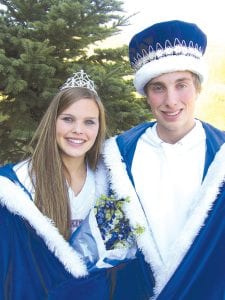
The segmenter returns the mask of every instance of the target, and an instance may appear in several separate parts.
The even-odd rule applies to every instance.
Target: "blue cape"
[[[172,276],[156,298],[159,300],[198,300],[202,299],[207,300],[221,300],[225,299],[225,182],[225,155],[223,159],[219,168],[223,175],[217,197],[212,202],[212,206],[207,216],[191,246]],[[134,185],[131,169],[132,162],[138,139],[149,126],[153,126],[154,123],[145,123],[135,127],[124,133],[118,136],[116,140],[122,159],[126,166],[126,170],[131,182]],[[225,133],[206,123],[202,123],[204,129],[206,134],[206,154],[203,180],[207,177],[207,173],[217,154],[223,146],[224,151]],[[152,270],[151,265],[147,263],[142,251],[140,251],[139,258],[139,262],[142,267],[143,272],[149,295],[154,295],[155,279]],[[218,174],[215,169],[215,176]]]

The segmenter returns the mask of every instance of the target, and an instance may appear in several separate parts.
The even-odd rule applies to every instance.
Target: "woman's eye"
[[[63,121],[68,122],[68,123],[73,122],[73,118],[68,116],[69,117],[66,116],[62,118]]]
[[[90,119],[91,120],[86,120],[85,123],[87,125],[91,125],[95,124],[95,121]]]

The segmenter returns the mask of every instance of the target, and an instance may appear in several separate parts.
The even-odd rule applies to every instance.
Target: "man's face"
[[[195,86],[193,73],[187,71],[178,71],[164,74],[152,79],[148,84],[146,90],[148,104],[149,104],[152,112],[157,121],[157,131],[161,139],[165,141],[165,142],[174,143],[180,139],[185,135],[193,128],[195,123],[194,116],[196,101],[198,94]]]

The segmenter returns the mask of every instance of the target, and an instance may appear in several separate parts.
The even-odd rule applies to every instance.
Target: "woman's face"
[[[99,110],[95,100],[83,98],[75,102],[61,113],[57,118],[56,125],[56,140],[59,147],[61,151],[63,160],[72,158],[77,159],[84,159],[87,152],[91,149],[95,142],[96,138],[98,134],[99,126]]]

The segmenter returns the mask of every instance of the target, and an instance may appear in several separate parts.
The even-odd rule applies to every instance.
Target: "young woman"
[[[9,164],[0,168],[0,235],[1,239],[0,250],[0,299],[9,300],[19,300],[23,299],[36,300],[44,299],[61,300],[67,299],[86,300],[145,300],[145,281],[136,256],[136,233],[142,233],[142,228],[136,224],[131,228],[123,210],[130,200],[126,196],[126,191],[119,197],[114,194],[113,184],[110,179],[112,175],[107,166],[113,152],[104,153],[104,163],[100,154],[105,135],[105,115],[103,106],[94,88],[94,84],[82,70],[69,78],[52,100],[37,129],[31,142],[32,153],[23,161],[16,164]]]
[[[107,193],[107,186],[105,182],[105,176],[97,175],[97,165],[101,148],[105,135],[105,117],[103,105],[94,89],[93,83],[82,70],[69,79],[52,100],[35,133],[31,143],[33,149],[32,154],[23,161],[16,164],[9,164],[0,168],[0,235],[1,239],[0,250],[0,299],[6,299],[81,299],[109,299],[109,293],[108,280],[104,266],[97,272],[93,272],[89,275],[89,267],[94,267],[100,256],[94,238],[90,237],[90,241],[84,237],[90,235],[86,224],[91,223],[101,241],[101,237],[93,211],[95,201],[100,195]],[[82,232],[79,227],[83,227]]]

